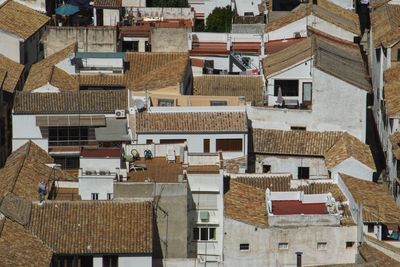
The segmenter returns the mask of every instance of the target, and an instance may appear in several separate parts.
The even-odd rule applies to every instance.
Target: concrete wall
[[[351,157],[342,162],[330,170],[332,174],[336,173],[340,173],[359,178],[360,179],[370,181],[372,182],[373,178],[373,175],[374,171],[370,168],[357,160]]]
[[[104,9],[103,12],[103,22],[104,26],[116,26],[120,20],[120,13],[119,9]]]
[[[303,252],[302,259],[303,266],[354,263],[357,252],[357,247],[356,243],[350,248],[346,248],[346,242],[356,242],[356,226],[350,226],[346,227],[340,226],[318,226],[298,227],[280,228],[276,227],[264,228],[257,227],[227,218],[223,221],[225,226],[224,257],[226,266],[280,266],[296,266],[296,251]],[[327,250],[317,250],[317,242],[327,242]],[[251,248],[247,251],[240,251],[239,246],[242,243],[248,243]],[[280,242],[288,243],[288,249],[277,249]]]
[[[247,134],[234,133],[214,134],[192,134],[188,133],[176,134],[147,134],[137,133],[137,144],[145,144],[147,139],[152,139],[154,143],[160,143],[160,139],[187,139],[188,149],[189,153],[203,153],[203,139],[210,139],[210,153],[216,152],[216,139],[235,139],[240,138],[243,140],[242,145],[242,152],[223,152],[223,158],[226,159],[234,158],[242,156],[247,155],[247,146],[248,148]]]
[[[80,168],[84,170],[106,171],[115,172],[115,168],[120,168],[121,164],[121,159],[119,158],[106,157],[102,158],[95,158],[81,157],[80,160]]]
[[[18,115],[12,114],[12,131],[13,135],[12,144],[12,151],[14,151],[27,142],[27,141],[32,140],[43,149],[48,152],[48,138],[43,138],[40,129],[36,124],[36,115]]]
[[[113,52],[117,51],[117,35],[115,27],[48,27],[45,36],[43,36],[43,40],[45,48],[45,54],[48,56],[64,48],[67,44],[71,44],[73,42],[78,42],[78,51],[91,52]]]
[[[98,193],[98,200],[107,200],[107,194],[113,194],[113,187],[115,175],[79,175],[79,193],[83,201],[84,200],[92,200],[92,193]]]
[[[0,54],[2,54],[14,61],[18,63],[20,63],[20,41],[22,41],[23,40],[14,35],[0,30],[0,40],[1,38]]]
[[[15,1],[29,7],[30,8],[38,11],[44,13],[46,13],[46,1],[44,0],[17,0]]]
[[[158,236],[154,242],[154,259],[169,258],[187,258],[188,252],[187,246],[189,233],[187,213],[188,215],[187,205],[188,187],[187,183],[136,183],[116,183],[114,186],[114,198],[136,198],[140,199],[147,198],[154,198],[155,212],[155,218],[157,226],[154,230]]]
[[[187,42],[189,30],[185,28],[152,28],[151,31],[151,46],[152,52],[187,52],[189,48]]]
[[[354,37],[357,36],[357,35],[344,29],[326,21],[316,16],[312,15],[310,15],[308,21],[308,25],[322,32],[327,33],[338,38],[352,42],[354,41]]]
[[[328,178],[328,171],[326,167],[324,158],[320,157],[300,157],[290,156],[268,155],[256,155],[256,160],[255,164],[256,168],[256,173],[262,173],[263,169],[263,165],[271,165],[271,173],[281,173],[288,172],[292,175],[294,179],[298,179],[298,167],[310,167],[310,179],[319,179]]]

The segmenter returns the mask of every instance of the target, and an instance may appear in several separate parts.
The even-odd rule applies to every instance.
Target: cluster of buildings
[[[48,1],[5,0],[0,5],[0,266],[108,266],[172,267],[201,266],[400,266],[400,183],[399,179],[400,157],[400,64],[399,0],[349,1],[325,0],[303,1],[266,0],[188,0],[189,7],[147,7],[144,0],[104,1],[70,1],[63,5]],[[230,6],[233,14],[231,31],[225,33],[195,32],[197,23],[204,23],[215,8]],[[80,6],[72,15],[59,15],[64,5]],[[47,185],[43,202],[39,198],[38,183]]]

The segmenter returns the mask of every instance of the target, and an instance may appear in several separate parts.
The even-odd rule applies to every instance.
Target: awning
[[[36,126],[42,127],[63,126],[106,126],[106,120],[104,115],[65,115],[63,116],[36,116]]]
[[[125,119],[110,118],[106,118],[106,127],[100,127],[95,129],[95,134],[97,142],[98,141],[130,141],[130,137],[128,133],[127,124],[127,120]]]
[[[59,15],[63,15],[67,16],[75,14],[79,12],[80,10],[79,6],[69,4],[65,4],[55,9],[56,14]]]

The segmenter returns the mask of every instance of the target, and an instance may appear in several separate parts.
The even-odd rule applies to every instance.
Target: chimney
[[[302,254],[304,253],[300,252],[296,252],[297,258],[297,262],[296,266],[299,267],[303,266],[302,265]]]

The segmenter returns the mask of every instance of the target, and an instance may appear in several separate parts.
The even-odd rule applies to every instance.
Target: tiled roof
[[[58,254],[94,254],[98,253],[105,254],[117,254],[152,253],[153,223],[153,210],[151,202],[123,202],[101,201],[69,201],[63,202],[58,201],[54,202],[46,202],[41,206],[34,204],[32,208],[32,213],[30,222],[27,228],[31,233],[39,238],[50,247]]]
[[[342,45],[340,43],[320,37],[315,39],[315,48],[316,50],[314,59],[314,63],[317,68],[335,77],[353,85],[359,88],[368,91],[372,89],[368,72],[360,51],[358,47],[353,47]]]
[[[184,76],[189,65],[189,57],[188,53],[174,53],[153,52],[149,53],[126,53],[126,59],[129,63],[129,70],[126,71],[125,78],[126,85],[130,90],[137,91],[160,89],[172,86],[178,88],[179,83],[184,80]]]
[[[287,15],[274,20],[267,24],[266,29],[267,32],[274,31],[280,28],[303,18],[309,15],[313,15],[319,18],[335,25],[343,29],[353,33],[357,35],[361,35],[359,22],[357,14],[351,11],[345,9],[326,0],[318,0],[318,5],[313,5],[312,3],[300,5],[295,9]]]
[[[126,90],[110,90],[96,91],[78,91],[54,93],[35,93],[17,92],[15,97],[14,106],[14,113],[19,114],[63,114],[86,113],[113,113],[118,109],[127,110],[127,94]]]
[[[5,80],[3,86],[3,90],[7,91],[8,92],[13,93],[20,79],[20,77],[24,69],[24,65],[20,64],[17,63],[10,59],[9,59],[3,55],[0,54],[0,71],[3,70],[7,72]],[[0,78],[0,86],[2,81]]]
[[[340,139],[326,152],[325,157],[325,163],[328,169],[332,168],[336,166],[343,161],[351,157],[359,161],[369,167],[373,170],[376,170],[375,164],[372,155],[370,148],[367,144],[362,143],[359,139],[345,132]]]
[[[259,188],[265,191],[268,187],[272,191],[276,192],[295,191],[302,191],[306,194],[317,194],[332,193],[335,199],[339,201],[344,201],[345,197],[338,186],[328,181],[324,183],[311,183],[297,186],[291,186],[291,182],[292,178],[291,176],[281,177],[283,176],[275,176],[267,175],[264,177],[255,177],[243,176],[237,175],[235,179],[231,180],[235,181]]]
[[[398,15],[400,11],[400,5],[392,5],[386,4],[376,9],[371,12],[371,25],[374,47],[379,47],[381,44],[385,47],[389,47],[400,41],[400,18]]]
[[[136,124],[136,131],[139,133],[174,133],[197,132],[247,132],[247,118],[245,112],[170,112],[166,113],[144,112],[138,113]]]
[[[371,6],[373,8],[377,8],[393,0],[370,0],[369,2],[369,6]]]
[[[73,84],[76,88],[76,83],[71,82],[71,78],[66,77],[67,73],[60,73],[64,71],[57,68],[57,70],[54,70],[56,64],[69,57],[70,54],[75,52],[77,48],[77,43],[72,43],[61,50],[32,65],[23,89],[25,91],[31,91],[49,83],[54,82],[63,89]],[[64,85],[63,79],[67,79],[68,82]]]
[[[335,77],[366,91],[371,91],[371,85],[369,76],[360,51],[357,47],[353,47],[334,41],[319,35],[314,35],[288,47],[276,53],[270,55],[262,60],[263,69],[265,77],[271,77],[272,75],[290,68],[305,61],[313,55],[314,57],[314,66],[319,69]]]
[[[94,7],[111,8],[118,8],[122,7],[122,0],[94,0],[94,4],[93,5]]]
[[[264,86],[264,82],[262,76],[247,76],[241,75],[237,76],[227,75],[204,75],[202,76],[194,77],[193,90],[193,95],[214,96],[244,96],[247,101],[251,101],[253,105],[263,105]]]
[[[0,199],[9,192],[13,193],[17,196],[32,200],[37,200],[38,198],[37,188],[39,181],[43,178],[47,180],[55,175],[58,180],[71,180],[70,175],[62,171],[56,171],[54,174],[52,168],[45,165],[48,164],[53,163],[53,159],[42,149],[32,141],[29,141],[11,154],[8,158],[4,167],[0,171]]]
[[[4,197],[1,202],[0,208],[0,212],[4,215],[9,219],[18,223],[22,225],[26,225],[29,221],[31,210],[31,202],[24,198],[20,197],[17,196],[12,193],[7,193]]]
[[[400,160],[400,132],[397,132],[397,131],[388,137],[392,145],[392,152],[394,156],[397,160]]]
[[[381,222],[385,224],[394,225],[400,225],[400,208],[397,207],[395,202],[388,192],[384,187],[373,182],[366,181],[356,178],[342,174],[341,173],[341,177],[343,181],[355,200],[359,205],[362,204],[363,218],[363,222]]]
[[[307,59],[311,58],[312,54],[312,38],[305,38],[297,43],[295,43],[288,47],[280,51],[267,56],[262,61],[263,70],[265,77],[269,77],[278,72],[285,70],[306,60]]]
[[[76,78],[76,77],[73,76],[67,73],[63,70],[57,67],[54,67],[53,70],[49,83],[56,87],[61,91],[75,91],[79,90],[79,84]]]
[[[49,17],[24,5],[20,4],[15,1],[8,1],[2,6],[0,6],[0,29],[7,32],[17,35],[23,39],[27,39],[44,26],[50,19]]]
[[[8,219],[4,219],[2,230],[0,228],[0,266],[5,267],[23,267],[27,266],[34,267],[39,267],[50,266],[52,257],[53,255],[52,250],[41,241],[28,232],[24,227]]]
[[[373,266],[386,267],[398,267],[400,266],[400,262],[397,261],[375,248],[370,245],[363,243],[358,248],[358,250],[363,259],[368,263],[373,263],[377,264]]]
[[[262,227],[266,227],[268,224],[266,207],[265,200],[265,191],[261,189],[254,187],[235,181],[231,181],[229,190],[224,196],[224,216],[229,218],[243,222],[248,224],[255,225]]]
[[[83,74],[79,75],[77,79],[78,79],[80,85],[89,85],[108,86],[125,86],[125,83],[124,76],[120,74],[109,74],[105,75],[89,74]]]
[[[384,76],[385,84],[384,94],[386,110],[386,114],[389,116],[395,115],[400,112],[400,65],[397,65],[390,68],[384,72]]]
[[[220,166],[218,165],[189,165],[186,170],[187,170],[188,173],[219,173]]]
[[[264,129],[253,129],[253,147],[255,153],[272,154],[292,155],[315,156],[319,156],[323,157],[326,151],[336,143],[343,133],[339,132],[323,132],[301,131],[268,130]]]

